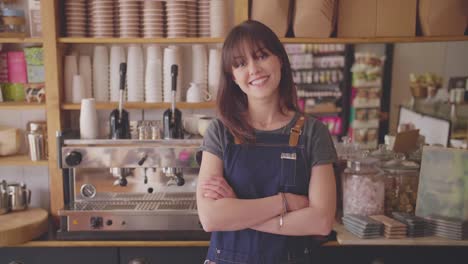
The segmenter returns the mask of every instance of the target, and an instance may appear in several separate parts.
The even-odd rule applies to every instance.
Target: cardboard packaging
[[[423,35],[428,36],[463,36],[467,26],[468,12],[468,1],[464,0],[446,0],[442,1],[438,0],[419,0],[419,18]]]
[[[416,32],[416,26],[417,0],[344,0],[339,1],[338,16],[338,37],[395,37],[404,36],[406,37],[415,36]]]
[[[251,19],[261,22],[266,25],[273,30],[278,37],[285,37],[288,29],[289,23],[289,11],[290,1],[286,0],[252,0],[251,7]]]
[[[333,31],[335,23],[336,15],[337,0],[296,0],[294,15],[293,29],[295,37],[305,37],[324,38],[328,38]]]
[[[42,35],[41,11],[40,8],[40,0],[30,0],[28,1],[29,13],[29,17],[30,33],[31,37],[41,37]]]

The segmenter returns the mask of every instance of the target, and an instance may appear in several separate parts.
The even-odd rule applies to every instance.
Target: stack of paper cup
[[[81,139],[96,139],[98,136],[98,120],[96,108],[95,104],[95,100],[92,98],[88,98],[81,101],[80,116],[80,135]]]
[[[73,79],[76,74],[78,74],[78,70],[77,59],[75,55],[68,55],[70,56],[65,56],[64,61],[64,92],[65,102],[70,103],[73,101]]]
[[[199,44],[193,44],[192,47],[192,81],[198,85],[202,91],[208,91],[208,64],[207,53],[205,45]]]
[[[145,88],[145,102],[162,102],[163,97],[162,86],[163,81],[162,80],[162,53],[161,48],[157,45],[151,45],[147,47],[146,57]]]
[[[210,23],[210,0],[199,0],[198,3],[198,33],[199,37],[209,37],[211,36]]]
[[[109,58],[108,51],[106,46],[94,46],[93,63],[93,91],[94,97],[97,102],[107,102],[109,99]]]
[[[198,30],[197,26],[198,22],[197,16],[198,10],[198,5],[196,1],[187,1],[186,4],[187,4],[187,8],[188,32],[188,37],[196,37],[198,36],[197,32]]]
[[[144,102],[144,60],[142,47],[139,45],[132,45],[128,47],[127,70],[127,96],[129,102]]]
[[[164,37],[164,28],[165,24],[164,15],[164,2],[160,1],[143,1],[143,21],[142,19],[143,27],[143,38],[153,38]]]
[[[86,16],[86,0],[66,0],[65,3],[66,30],[67,37],[86,37],[86,27],[87,23]]]
[[[114,37],[114,15],[113,11],[114,7],[114,0],[90,0],[88,3],[88,11],[90,15],[90,22],[88,28],[91,37]]]
[[[119,101],[119,97],[120,91],[119,93],[120,85],[120,64],[124,62],[126,62],[126,57],[124,48],[122,46],[112,45],[110,51],[110,100],[114,102],[115,102]]]
[[[72,89],[72,102],[75,103],[80,103],[82,99],[86,98],[85,97],[85,92],[83,79],[81,75],[74,75],[73,80]]]
[[[219,84],[219,80],[221,73],[221,51],[218,49],[210,49],[209,53],[208,66],[208,81],[209,93],[213,96],[211,97],[216,98]]]
[[[176,100],[181,102],[182,97],[181,95],[186,93],[182,91],[183,83],[183,64],[182,51],[180,47],[176,46],[170,46],[164,49],[163,68],[163,98],[164,102],[171,102],[171,89],[172,85],[171,70],[171,66],[174,64],[178,65],[178,72],[179,72],[177,80],[177,85]]]
[[[83,98],[92,98],[92,68],[91,57],[89,56],[81,55],[79,58],[79,74],[82,78],[84,91]]]
[[[211,0],[210,5],[210,27],[211,37],[225,37],[227,34],[227,4],[226,0]]]
[[[118,33],[119,37],[124,38],[135,38],[140,37],[140,9],[141,1],[129,0],[118,0],[116,9],[119,15],[118,18],[119,24],[118,29]]]
[[[188,36],[188,11],[186,1],[170,1],[166,3],[167,25],[167,38],[180,38]]]

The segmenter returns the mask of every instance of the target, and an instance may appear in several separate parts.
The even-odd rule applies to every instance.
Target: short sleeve
[[[334,163],[337,159],[337,156],[333,141],[327,127],[321,122],[315,119],[311,119],[307,120],[310,122],[308,129],[310,129],[309,133],[310,137],[307,141],[306,145],[307,151],[310,155],[309,159],[311,166],[311,168],[317,165]]]
[[[217,119],[212,121],[205,132],[202,145],[201,144],[200,150],[209,152],[217,156],[222,160],[225,146],[224,141],[224,127],[220,121]]]

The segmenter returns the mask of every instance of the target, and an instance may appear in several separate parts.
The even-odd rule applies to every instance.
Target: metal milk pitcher
[[[22,183],[11,183],[13,184],[8,184],[9,202],[10,209],[13,211],[18,211],[27,209],[31,199],[31,190],[30,190],[26,188],[26,184]]]
[[[0,215],[3,214],[7,213],[9,210],[9,197],[7,189],[7,184],[5,180],[2,180],[0,183]]]

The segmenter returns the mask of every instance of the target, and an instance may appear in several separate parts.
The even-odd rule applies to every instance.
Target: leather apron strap
[[[301,115],[298,119],[295,124],[291,129],[290,131],[289,146],[293,147],[297,146],[298,142],[299,142],[299,138],[302,133],[302,129],[306,120],[304,115]]]

